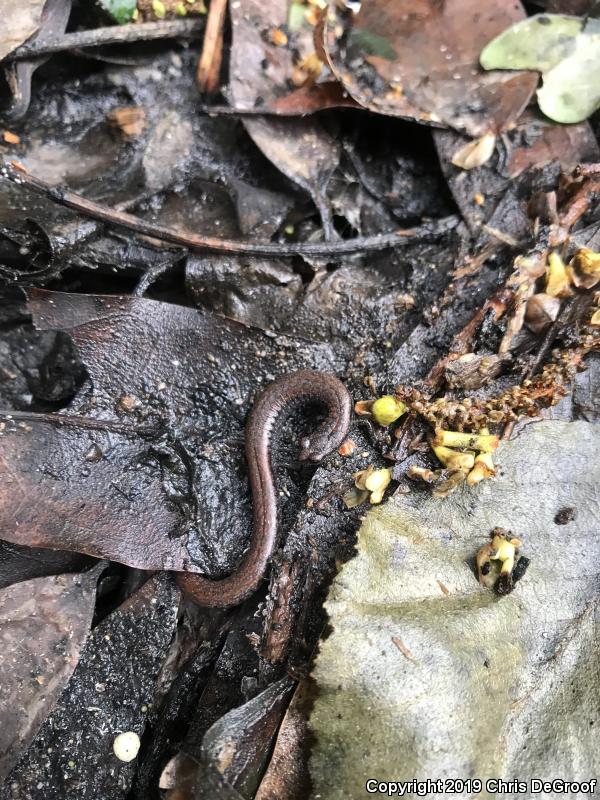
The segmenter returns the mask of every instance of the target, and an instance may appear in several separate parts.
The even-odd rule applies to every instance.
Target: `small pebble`
[[[118,759],[124,762],[130,762],[137,756],[140,746],[140,738],[134,731],[127,731],[116,736],[113,745],[113,750]]]

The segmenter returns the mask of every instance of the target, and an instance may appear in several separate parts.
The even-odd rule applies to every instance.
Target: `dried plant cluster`
[[[551,360],[538,375],[512,387],[496,397],[483,400],[466,397],[460,400],[441,398],[429,400],[417,389],[406,386],[396,387],[395,398],[434,427],[462,431],[480,431],[497,425],[510,423],[526,417],[538,416],[541,410],[555,405],[566,395],[577,372],[585,369],[584,357],[593,350],[600,351],[600,328],[588,324],[579,342],[573,347],[553,351]]]
[[[585,369],[585,357],[592,351],[600,351],[600,292],[596,292],[584,315],[584,321],[565,322],[561,334],[567,346],[553,350],[550,359],[537,374],[491,398],[478,398],[466,394],[471,389],[478,388],[501,372],[504,364],[511,360],[510,351],[516,335],[524,325],[535,335],[544,334],[556,320],[564,299],[579,293],[583,300],[600,281],[600,254],[581,248],[566,266],[558,253],[518,256],[508,284],[513,298],[512,308],[506,323],[506,331],[497,355],[481,356],[471,352],[453,361],[449,359],[445,378],[454,395],[431,399],[413,386],[399,385],[394,394],[355,403],[356,414],[369,417],[386,428],[410,411],[435,429],[428,441],[442,469],[432,470],[412,464],[408,469],[408,477],[430,483],[436,496],[445,496],[463,483],[472,486],[496,474],[492,456],[499,444],[499,436],[489,432],[527,417],[538,417],[543,410],[556,404],[567,394],[577,372]],[[541,278],[545,280],[542,292],[536,289]],[[456,400],[457,388],[462,388],[464,396]]]

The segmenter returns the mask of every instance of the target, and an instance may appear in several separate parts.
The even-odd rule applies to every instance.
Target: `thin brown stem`
[[[60,427],[64,426],[119,433],[127,435],[158,435],[162,430],[155,426],[125,425],[113,421],[81,416],[73,414],[44,413],[12,410],[0,410],[0,421],[4,422],[9,421],[39,423],[54,425]]]
[[[41,41],[23,45],[14,50],[7,56],[7,60],[25,60],[68,50],[102,46],[172,38],[194,38],[201,32],[205,24],[203,19],[190,19],[159,22],[152,22],[133,25],[111,26],[76,32],[66,33],[55,41]]]
[[[28,173],[16,162],[2,163],[0,177],[27,188],[61,205],[72,209],[88,217],[131,230],[138,234],[197,250],[258,256],[291,257],[299,255],[329,257],[372,251],[377,251],[402,246],[409,243],[434,240],[452,230],[458,221],[455,215],[410,229],[401,229],[392,233],[328,242],[302,243],[289,243],[253,242],[207,237],[154,224],[134,215],[105,206],[62,188],[51,186],[42,180]]]
[[[214,94],[219,88],[219,81],[221,68],[223,48],[223,31],[227,6],[227,0],[211,0],[206,27],[202,52],[198,63],[197,74],[197,83],[202,93]]]

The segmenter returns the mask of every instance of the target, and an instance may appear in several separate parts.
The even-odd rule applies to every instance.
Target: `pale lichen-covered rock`
[[[434,778],[555,778],[587,781],[600,773],[600,645],[595,631],[598,619],[600,428],[589,423],[546,422],[527,426],[514,441],[502,444],[497,452],[498,476],[472,489],[462,488],[444,500],[420,490],[396,497],[368,514],[359,533],[357,556],[343,567],[332,586],[326,606],[333,632],[321,645],[314,672],[319,691],[310,722],[315,738],[310,764],[315,796],[323,800],[364,798],[366,779],[403,780]],[[479,585],[474,573],[474,555],[496,525],[510,530],[523,541],[523,554],[532,560],[528,570],[511,595],[501,598]],[[576,520],[557,526],[554,517],[564,507],[577,508]]]

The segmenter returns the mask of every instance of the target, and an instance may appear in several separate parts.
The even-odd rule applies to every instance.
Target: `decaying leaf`
[[[68,682],[79,660],[79,652],[85,641],[91,624],[95,601],[98,567],[86,573],[38,578],[15,584],[0,591],[0,670],[2,677],[0,684],[0,780],[3,780],[26,749]]]
[[[296,689],[285,714],[275,742],[272,757],[258,789],[255,800],[304,800],[309,794],[309,777],[303,745],[308,734],[307,718],[311,703],[310,690],[306,682],[301,682]]]
[[[364,106],[378,112],[454,128],[474,137],[501,131],[516,120],[534,91],[535,83],[531,75],[506,76],[501,73],[481,75],[478,62],[480,49],[494,36],[524,16],[520,3],[507,4],[500,1],[486,4],[485,14],[477,0],[453,0],[443,3],[403,0],[392,3],[376,0],[362,4],[358,13],[335,11],[332,3],[324,29],[324,47],[332,70],[352,97]]]
[[[208,730],[203,740],[202,757],[198,772],[196,788],[224,784],[227,789],[231,788],[243,797],[253,797],[257,789],[276,735],[294,686],[293,681],[288,677],[284,677],[244,704],[225,715]],[[206,796],[218,796],[210,793]],[[224,792],[223,797],[229,796]]]
[[[529,779],[550,774],[573,780],[587,780],[600,769],[600,722],[598,658],[598,559],[600,555],[596,510],[599,500],[599,427],[586,423],[545,422],[529,426],[498,450],[499,475],[470,492],[461,489],[444,501],[415,492],[392,498],[386,505],[369,513],[359,534],[358,555],[344,566],[334,582],[326,605],[333,631],[321,644],[314,674],[319,688],[310,722],[316,743],[310,764],[315,794],[326,800],[360,796],[369,777],[382,781],[477,776]],[[511,595],[500,599],[477,583],[474,557],[483,540],[499,525],[526,541],[530,567]],[[566,507],[577,509],[576,519],[563,527],[554,522],[558,511]],[[413,658],[399,651],[398,639]]]
[[[3,4],[2,15],[2,30],[0,36],[0,59],[4,58],[13,50],[29,38],[38,28],[41,22],[42,12],[46,0],[24,0],[20,2]]]
[[[56,706],[37,734],[31,746],[8,777],[3,800],[17,797],[32,800],[55,800],[74,796],[81,800],[125,800],[136,768],[135,761],[128,762],[118,759],[113,748],[116,737],[127,731],[141,736],[155,696],[156,678],[169,647],[177,618],[179,593],[168,576],[164,574],[151,578],[121,606],[96,627],[83,648],[77,668]]]
[[[256,103],[263,103],[278,93],[278,87],[284,86],[293,68],[292,51],[273,43],[266,35],[268,30],[286,23],[288,7],[286,0],[270,0],[266,3],[259,0],[248,0],[243,3],[231,5],[233,40],[230,65],[231,78],[229,90],[233,105],[254,107]],[[329,134],[317,119],[289,119],[257,118],[244,120],[245,127],[263,153],[286,175],[309,193],[313,198],[322,217],[327,233],[331,233],[330,212],[325,192],[328,180],[338,164],[341,150],[339,141]]]
[[[495,149],[496,137],[493,133],[488,133],[478,139],[469,142],[458,149],[454,154],[452,158],[452,164],[465,170],[469,170],[483,165],[490,159]]]
[[[3,113],[12,118],[18,118],[24,115],[29,106],[31,93],[31,79],[36,69],[47,60],[47,55],[41,57],[9,63],[5,69],[6,80],[13,96],[13,104]],[[28,43],[44,44],[64,33],[71,11],[72,0],[47,0],[41,4],[42,10],[39,24]],[[14,9],[22,9],[23,3],[8,3]],[[40,6],[37,2],[33,3],[29,0],[25,5],[31,8]],[[2,47],[0,41],[0,53]]]
[[[543,84],[537,93],[540,108],[549,117],[557,122],[574,123],[587,119],[600,105],[600,21],[592,18],[585,21],[576,17],[554,14],[540,14],[518,22],[490,42],[481,53],[481,64],[486,69],[528,69],[540,71],[543,75]]]
[[[64,329],[72,339],[94,387],[85,387],[68,408],[70,423],[61,415],[6,419],[0,454],[0,527],[6,540],[31,546],[67,549],[116,560],[143,569],[189,569],[224,574],[232,569],[244,548],[251,529],[243,447],[245,416],[257,388],[283,372],[313,363],[336,372],[337,355],[329,343],[308,345],[298,338],[273,339],[264,332],[223,319],[211,313],[138,298],[51,293],[39,290],[30,292],[29,308],[38,329]]]

